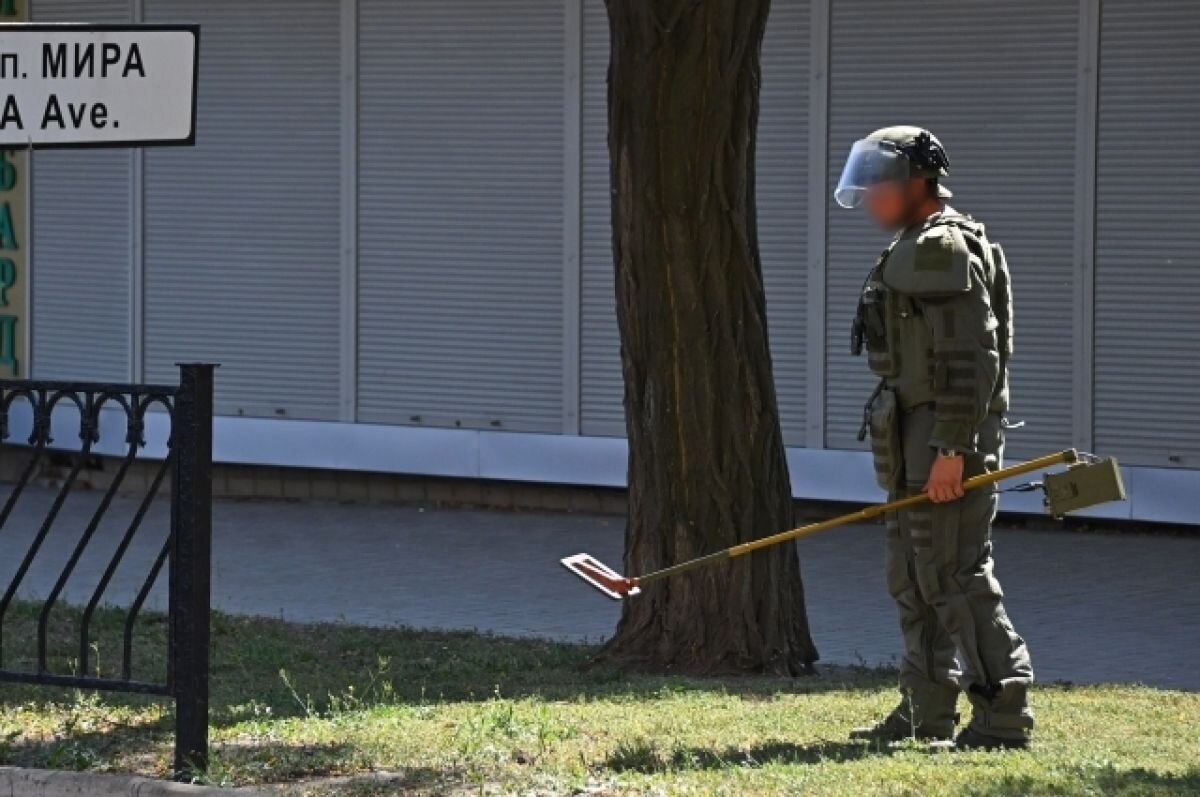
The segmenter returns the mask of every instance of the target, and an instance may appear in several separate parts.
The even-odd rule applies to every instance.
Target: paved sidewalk
[[[614,564],[621,561],[623,521],[616,517],[361,505],[249,502],[218,502],[214,509],[214,605],[222,610],[292,619],[488,630],[496,633],[598,640],[612,632],[619,608],[558,566],[559,557],[584,550]],[[997,531],[997,569],[1014,623],[1028,641],[1041,680],[1142,682],[1160,687],[1200,688],[1200,536],[1094,534],[1003,529]],[[892,663],[899,647],[894,613],[882,579],[883,544],[881,527],[859,525],[799,543],[814,636],[825,662]],[[22,591],[25,596],[46,595],[99,498],[98,492],[70,496]],[[118,498],[68,586],[68,600],[85,601],[134,508],[134,501]],[[0,585],[6,585],[54,494],[31,488],[0,535]],[[110,591],[111,602],[126,605],[164,538],[168,506],[157,502]],[[151,603],[162,607],[165,591],[160,583]]]

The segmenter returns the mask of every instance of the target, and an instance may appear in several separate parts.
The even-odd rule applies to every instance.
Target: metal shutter
[[[202,26],[196,148],[148,150],[145,157],[145,335],[146,375],[149,380],[174,380],[177,360],[201,360],[221,362],[216,398],[218,413],[313,418],[336,418],[339,397],[340,15],[338,4],[327,0],[145,0],[147,22],[197,22]]]
[[[808,173],[809,3],[803,0],[777,0],[772,4],[763,51],[763,76],[757,174],[760,248],[763,260],[774,367],[785,438],[792,445],[803,445],[805,420],[807,188]],[[597,435],[625,435],[622,401],[623,387],[616,317],[610,219],[606,76],[609,57],[608,25],[604,5],[587,1],[584,11],[583,119],[582,336],[581,383],[583,433]]]
[[[34,288],[33,293],[33,373],[39,379],[85,379],[125,381],[130,377],[131,295],[131,153],[127,150],[47,150],[35,154],[32,220]],[[129,0],[37,0],[31,9],[37,22],[129,22],[131,18]]]
[[[360,3],[359,410],[364,421],[561,432],[562,426],[563,367],[563,138],[564,0],[364,0]]]
[[[1200,199],[1194,194],[1194,180],[1200,173],[1200,152],[1194,140],[1200,121],[1197,99],[1200,71],[1200,11],[1193,0],[1104,0],[1101,25],[1097,184],[1094,424],[1096,449],[1137,464],[1200,466],[1200,332],[1197,300],[1200,295],[1200,271],[1196,263],[1200,245]]]
[[[838,0],[832,4],[831,79],[830,192],[853,141],[887,124],[908,123],[932,128],[949,150],[953,175],[946,183],[957,193],[951,204],[987,224],[990,236],[1004,245],[1013,273],[1016,296],[1016,352],[1013,363],[1013,417],[1028,420],[1028,428],[1009,436],[1014,455],[1061,447],[1071,438],[1072,299],[1073,295],[1076,84],[1078,0],[1026,0],[998,3],[939,0],[899,9],[891,0]],[[862,406],[874,383],[864,360],[848,354],[849,326],[862,280],[887,242],[887,236],[872,230],[862,213],[843,210],[830,200],[827,295],[827,445],[832,448],[862,448],[855,438],[862,418]]]
[[[776,0],[771,4],[762,56],[763,75],[756,172],[759,241],[764,273],[773,366],[785,443],[794,446],[805,446],[807,337],[808,193],[809,175],[810,3],[805,0]]]
[[[581,320],[581,431],[587,435],[624,436],[623,387],[618,329],[616,319],[615,284],[611,239],[612,235],[609,163],[607,137],[607,72],[609,61],[609,40],[608,21],[604,3],[578,0],[583,3],[582,133]]]

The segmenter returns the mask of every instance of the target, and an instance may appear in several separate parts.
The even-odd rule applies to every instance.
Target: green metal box
[[[1044,475],[1044,486],[1048,511],[1055,517],[1061,517],[1067,513],[1108,502],[1126,500],[1126,493],[1117,460],[1113,458],[1106,458],[1093,463],[1083,463],[1072,466],[1062,472]]]

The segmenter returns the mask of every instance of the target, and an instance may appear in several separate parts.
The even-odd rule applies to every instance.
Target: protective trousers
[[[888,522],[887,587],[897,603],[905,648],[900,677],[901,690],[912,699],[914,719],[925,731],[948,736],[954,727],[956,696],[961,688],[973,708],[971,728],[994,737],[1015,738],[1029,734],[1034,722],[1027,703],[1027,690],[1033,679],[1032,665],[1023,639],[1016,633],[1003,606],[1001,586],[993,574],[991,527],[998,506],[995,487],[983,487],[967,492],[964,498],[944,505],[925,504],[902,512]],[[900,445],[903,455],[903,495],[919,493],[928,478],[936,452],[928,446],[934,421],[933,407],[924,404],[900,416]],[[980,426],[978,452],[966,455],[965,479],[1001,467],[1004,435],[999,415],[993,414]],[[959,669],[956,651],[964,666]]]

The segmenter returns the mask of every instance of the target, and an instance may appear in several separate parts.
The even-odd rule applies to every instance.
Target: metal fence
[[[174,699],[176,720],[175,772],[179,775],[207,769],[209,625],[211,553],[211,472],[213,364],[181,364],[179,386],[103,384],[0,379],[0,442],[8,441],[13,415],[32,421],[25,466],[21,469],[0,512],[0,535],[13,530],[5,527],[41,463],[65,451],[55,443],[78,412],[78,445],[67,449],[71,463],[45,515],[27,547],[0,600],[0,681],[159,695]],[[123,425],[125,454],[85,527],[67,543],[71,550],[50,592],[40,603],[37,619],[36,666],[10,669],[5,660],[4,622],[46,540],[66,500],[101,441],[102,428],[109,435]],[[145,430],[152,413],[161,413],[169,426],[166,452],[107,561],[86,602],[79,619],[77,661],[68,674],[52,668],[48,648],[50,618],[80,562],[146,442]],[[170,520],[159,551],[125,613],[120,673],[91,675],[92,622],[136,536],[151,534],[144,521],[168,474],[170,481]],[[134,632],[140,613],[165,565],[168,570],[168,647],[165,677],[156,680],[134,678]],[[26,454],[14,446],[5,455]]]

